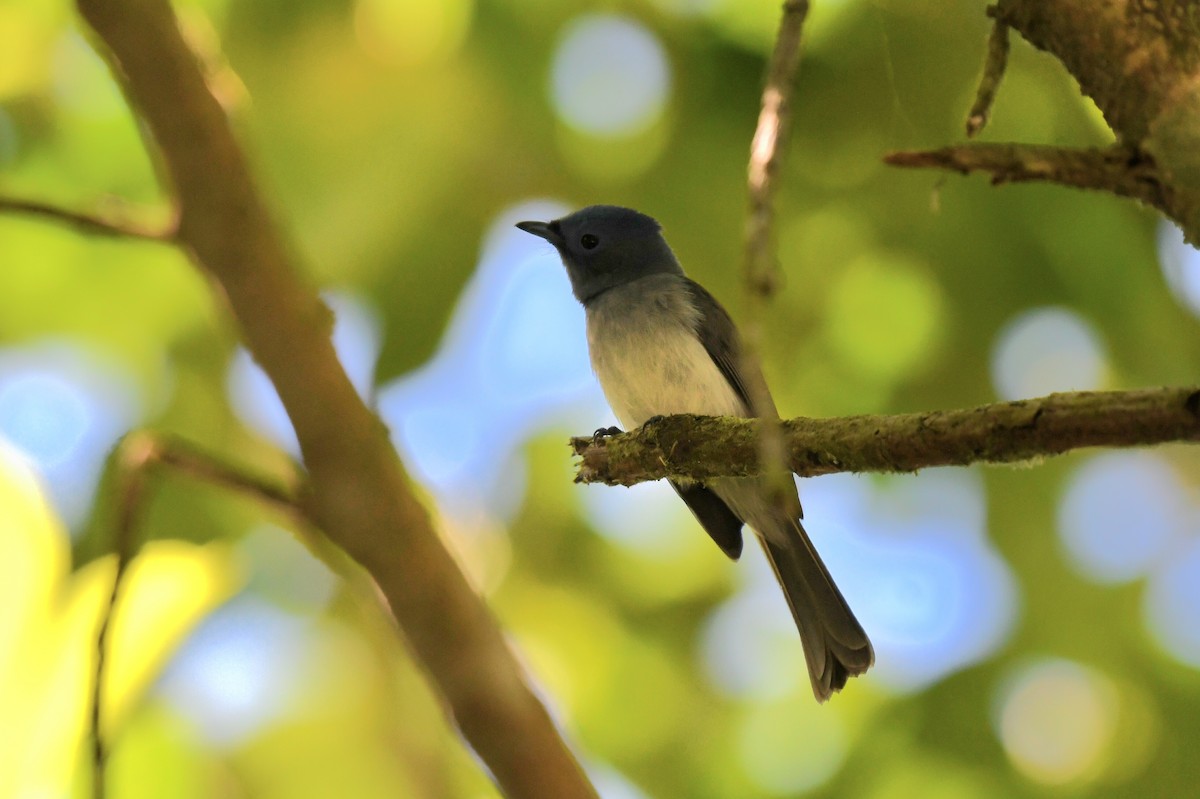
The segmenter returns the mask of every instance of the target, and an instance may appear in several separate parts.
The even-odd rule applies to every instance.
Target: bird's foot
[[[597,428],[594,432],[592,438],[593,444],[599,445],[604,438],[614,436],[623,433],[623,432],[620,428],[613,426],[605,428]]]

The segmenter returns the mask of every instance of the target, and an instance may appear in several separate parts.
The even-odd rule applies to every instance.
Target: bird
[[[615,417],[629,431],[657,418],[675,414],[719,415],[752,418],[753,390],[767,398],[771,415],[779,418],[759,366],[744,362],[739,334],[730,316],[713,295],[687,276],[653,216],[614,205],[592,205],[552,221],[522,221],[515,227],[549,242],[559,253],[575,297],[585,308],[587,341],[591,365]],[[802,510],[794,484],[783,502],[773,497],[764,477],[722,477],[701,482],[679,479],[668,481],[710,537],[729,558],[736,561],[742,553],[744,524],[754,530],[779,582],[799,632],[814,697],[822,703],[844,687],[850,677],[864,674],[875,661],[872,645],[801,524]]]

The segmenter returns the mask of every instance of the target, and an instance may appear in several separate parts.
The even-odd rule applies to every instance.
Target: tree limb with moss
[[[966,409],[891,415],[867,415],[821,419],[798,418],[785,421],[782,427],[789,468],[800,477],[846,472],[913,472],[930,467],[1032,462],[1084,447],[1126,447],[1200,441],[1200,386],[1129,391],[1059,393],[1036,399],[992,404]],[[758,420],[680,415],[653,420],[637,430],[612,436],[578,437],[570,442],[580,460],[576,482],[627,486],[662,478],[703,480],[726,476],[750,477],[762,473],[757,447]]]

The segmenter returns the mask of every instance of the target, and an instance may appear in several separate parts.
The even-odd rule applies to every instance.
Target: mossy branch
[[[937,466],[961,466],[977,463],[1001,464],[1035,460],[1085,447],[1134,447],[1177,441],[1200,442],[1200,386],[1126,391],[1061,393],[1041,398],[979,406],[974,408],[893,415],[866,415],[823,419],[799,418],[784,421],[783,432],[791,470],[802,477],[843,472],[911,472]],[[605,438],[581,437],[570,440],[575,454],[581,457],[576,482],[627,486],[666,477],[705,480],[723,476],[752,476],[761,472],[756,443],[758,420],[680,415],[655,420],[637,430]]]

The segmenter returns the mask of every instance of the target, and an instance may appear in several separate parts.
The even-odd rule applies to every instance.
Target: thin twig
[[[1037,399],[992,404],[965,409],[885,416],[873,415],[823,419],[797,418],[782,423],[790,470],[803,477],[843,472],[910,472],[937,466],[1033,461],[1084,447],[1130,447],[1200,440],[1200,386],[1123,391],[1058,393]],[[723,476],[746,477],[762,473],[756,445],[758,421],[721,417],[670,416],[633,431],[595,441],[592,437],[572,438],[572,449],[582,458],[575,481],[627,485],[663,478],[707,480]]]
[[[760,457],[777,500],[786,503],[794,492],[787,474],[777,412],[765,381],[750,377],[759,374],[762,350],[764,309],[781,282],[773,242],[775,180],[785,153],[791,118],[790,101],[800,58],[802,31],[809,7],[807,0],[788,0],[783,5],[781,22],[768,68],[757,125],[751,144],[748,172],[749,208],[746,221],[743,271],[745,291],[745,316],[741,330],[741,372],[746,377],[752,415],[765,421],[761,428]]]
[[[966,134],[970,139],[977,135],[987,124],[994,101],[1005,72],[1009,50],[1009,25],[995,14],[995,7],[991,7],[988,12],[995,17],[988,40],[987,49],[983,71],[974,102],[968,114],[966,125]]]
[[[100,622],[96,642],[96,668],[91,700],[90,722],[91,726],[94,799],[104,799],[106,792],[106,768],[110,746],[106,734],[113,731],[103,729],[103,701],[108,663],[109,638],[121,589],[135,549],[136,529],[145,506],[147,480],[158,465],[168,466],[184,475],[244,493],[303,520],[307,517],[298,500],[299,493],[295,488],[226,464],[179,439],[141,431],[129,434],[118,446],[115,457],[117,504],[113,541],[117,562],[112,588]]]
[[[158,461],[173,468],[190,477],[240,492],[290,514],[301,516],[308,524],[313,522],[305,516],[298,499],[300,495],[294,476],[287,484],[247,472],[225,463],[213,456],[205,453],[191,444],[180,439],[170,438],[160,443]]]
[[[752,297],[769,298],[778,288],[778,270],[772,247],[775,180],[786,151],[786,142],[790,129],[790,101],[799,64],[801,35],[809,6],[807,0],[789,0],[783,4],[783,13],[773,52],[769,63],[756,130],[752,139],[748,169],[749,211],[746,224],[745,241],[744,276],[748,293]]]
[[[10,197],[0,197],[0,212],[32,216],[73,228],[84,234],[167,243],[173,243],[178,225],[173,221],[165,226],[151,227],[135,222],[124,214],[110,214],[88,213],[70,210],[49,203]]]
[[[1169,190],[1149,155],[1122,145],[1081,149],[1009,143],[973,143],[925,151],[902,151],[889,153],[883,158],[886,164],[903,167],[948,169],[962,173],[983,172],[990,174],[994,184],[1037,181],[1056,183],[1077,188],[1105,191],[1136,199],[1166,212],[1170,203]]]
[[[139,433],[128,436],[119,446],[116,455],[118,501],[113,543],[117,561],[113,582],[106,607],[102,615],[96,641],[96,665],[91,697],[90,719],[92,738],[93,780],[93,799],[104,799],[107,785],[106,774],[108,750],[103,723],[103,697],[108,668],[108,642],[115,609],[134,546],[134,533],[143,498],[148,465],[155,460],[156,448],[152,439]]]

